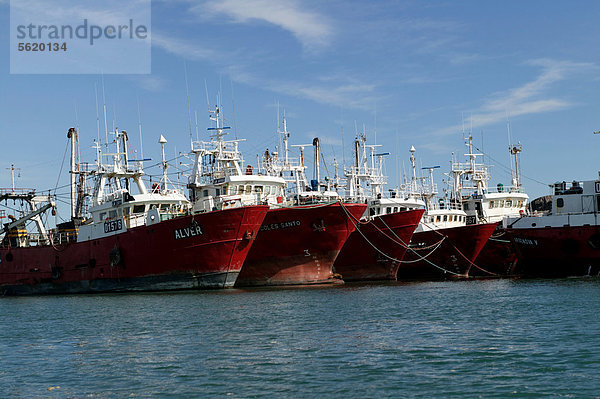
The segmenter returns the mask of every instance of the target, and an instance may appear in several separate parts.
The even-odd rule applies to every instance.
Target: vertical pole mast
[[[71,142],[70,167],[71,204],[70,202],[71,209],[71,218],[74,219],[77,217],[76,212],[77,198],[76,167],[76,137],[77,133],[75,128],[70,128],[67,135]]]
[[[162,166],[163,170],[162,185],[162,190],[166,192],[167,176],[167,168],[168,168],[165,156],[165,151],[164,146],[167,142],[167,141],[162,134],[160,137],[159,143],[161,144],[162,152]]]

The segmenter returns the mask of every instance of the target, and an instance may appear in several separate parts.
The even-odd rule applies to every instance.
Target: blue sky
[[[414,144],[421,165],[441,165],[447,171],[452,151],[463,155],[462,123],[472,130],[476,144],[492,157],[492,184],[508,182],[507,119],[510,123],[512,137],[523,144],[522,169],[526,189],[532,198],[549,193],[543,184],[561,180],[596,178],[600,137],[591,133],[599,129],[600,3],[593,1],[514,1],[492,2],[470,1],[297,1],[286,0],[152,1],[152,75],[108,75],[104,76],[109,129],[114,124],[130,132],[134,148],[139,148],[137,103],[139,99],[145,155],[159,160],[159,134],[168,138],[167,152],[172,155],[190,149],[184,63],[187,69],[192,117],[197,110],[201,137],[206,138],[207,116],[206,83],[212,107],[218,92],[222,93],[224,114],[240,138],[248,139],[242,146],[247,163],[256,164],[256,155],[276,146],[277,102],[285,111],[294,144],[311,143],[313,137],[320,137],[328,158],[349,159],[356,126],[392,154],[386,162],[391,185],[398,183],[398,164],[408,166],[408,149]],[[78,124],[84,157],[93,163],[92,139],[96,136],[96,86],[102,92],[100,75],[9,75],[9,3],[0,0],[0,60],[0,187],[10,186],[10,164],[21,169],[17,185],[45,189],[55,188],[64,153],[68,128]],[[59,185],[66,183],[68,177],[63,170]]]

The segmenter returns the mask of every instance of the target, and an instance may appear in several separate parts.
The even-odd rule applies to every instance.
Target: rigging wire
[[[54,190],[56,192],[57,187],[61,176],[64,165],[65,160],[66,158],[66,154],[69,146],[69,142],[67,141],[64,153],[63,158],[59,172]],[[45,189],[44,191],[46,191]]]
[[[486,156],[491,160],[507,171],[511,171],[512,174],[512,170],[501,162],[495,159],[487,153],[473,145],[474,148]],[[527,179],[537,183],[546,187],[550,186],[549,185],[548,183],[542,182],[538,180],[525,175],[521,172],[521,176]]]

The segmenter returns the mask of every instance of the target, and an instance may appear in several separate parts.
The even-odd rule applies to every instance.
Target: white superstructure
[[[516,229],[523,228],[535,228],[587,226],[596,226],[600,224],[600,172],[597,180],[562,182],[555,183],[552,187],[552,210],[547,214],[543,215],[534,215],[522,217],[510,218],[505,222],[506,226]]]
[[[518,216],[526,211],[528,196],[523,190],[521,183],[519,155],[522,149],[521,144],[510,145],[509,149],[514,161],[514,168],[512,168],[512,184],[507,187],[499,183],[494,189],[487,186],[490,179],[489,166],[478,162],[478,157],[483,157],[483,154],[473,152],[472,136],[470,134],[465,140],[467,161],[461,163],[453,159],[451,172],[453,187],[451,198],[462,200],[463,208],[468,215],[467,224],[500,222],[503,218]]]
[[[255,174],[254,168],[249,165],[243,168],[244,161],[238,147],[241,140],[224,140],[229,127],[223,125],[223,117],[218,105],[214,111],[210,111],[210,119],[215,122],[215,127],[207,129],[213,133],[210,141],[199,141],[193,142],[191,151],[194,156],[193,170],[187,185],[195,213],[250,205],[265,204],[272,206],[283,206],[285,199],[285,191],[287,183],[284,178],[267,174]]]

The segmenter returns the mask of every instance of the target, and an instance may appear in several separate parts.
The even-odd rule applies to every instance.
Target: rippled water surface
[[[367,285],[180,293],[0,298],[0,397],[100,398],[285,397],[538,397],[545,396],[600,397],[600,279],[575,279],[571,280],[507,280]]]

